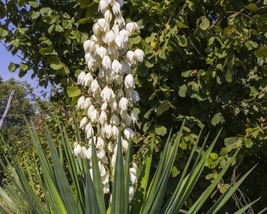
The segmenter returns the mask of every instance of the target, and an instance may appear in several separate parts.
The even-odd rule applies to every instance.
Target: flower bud
[[[95,23],[92,28],[93,32],[96,37],[99,35],[100,35],[101,32],[100,27],[98,23]]]
[[[92,156],[92,152],[91,147],[87,149],[84,154],[86,158],[90,160]]]
[[[94,136],[94,131],[92,126],[90,122],[86,125],[85,130],[86,134],[88,139]]]
[[[121,72],[122,68],[122,66],[118,60],[114,60],[112,63],[112,70],[117,74],[119,74]]]
[[[117,126],[112,126],[112,134],[114,139],[117,139],[119,134],[119,130]]]
[[[104,14],[104,16],[107,22],[110,22],[112,19],[112,14],[110,10],[106,10]]]

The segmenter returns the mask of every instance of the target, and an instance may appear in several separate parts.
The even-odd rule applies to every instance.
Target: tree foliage
[[[249,159],[264,165],[266,158],[257,159],[257,156],[266,157],[266,145],[267,109],[266,105],[267,83],[267,4],[266,0],[238,0],[234,1],[226,0],[187,0],[183,1],[167,0],[128,0],[124,7],[125,15],[138,23],[141,28],[141,35],[131,39],[131,46],[139,46],[145,51],[146,57],[145,62],[134,71],[136,75],[136,82],[141,99],[140,106],[140,131],[157,133],[157,146],[159,147],[160,138],[165,137],[167,130],[171,128],[178,129],[182,119],[188,118],[190,122],[186,126],[188,133],[179,146],[185,150],[194,144],[198,127],[204,124],[212,133],[216,133],[220,127],[225,127],[220,138],[225,140],[218,144],[217,152],[211,156],[208,165],[213,171],[208,177],[212,179],[224,165],[233,149],[242,148],[237,162]],[[19,75],[23,76],[28,70],[33,69],[33,75],[38,77],[41,85],[45,86],[50,82],[57,85],[59,84],[69,97],[64,97],[69,101],[75,101],[82,93],[76,85],[76,77],[81,70],[85,69],[82,48],[82,44],[91,34],[90,30],[97,15],[97,1],[75,1],[59,0],[49,1],[45,0],[37,1],[18,0],[8,1],[2,0],[0,4],[0,15],[1,21],[0,36],[13,54],[19,53],[22,59],[20,64],[10,63],[9,68],[10,72],[19,69]],[[265,183],[267,178],[265,174],[259,183]],[[245,168],[250,166],[250,162],[246,162]]]

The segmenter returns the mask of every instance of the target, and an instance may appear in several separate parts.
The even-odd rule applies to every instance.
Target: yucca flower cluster
[[[108,194],[110,176],[115,165],[117,145],[119,133],[121,131],[123,151],[126,152],[128,147],[128,143],[135,135],[133,128],[134,123],[138,120],[138,114],[133,108],[140,99],[138,92],[135,89],[135,82],[132,73],[132,69],[138,62],[142,62],[144,57],[144,53],[141,49],[128,50],[129,38],[132,35],[139,32],[139,26],[133,22],[126,23],[122,15],[121,8],[125,2],[122,0],[100,0],[99,5],[99,12],[103,14],[103,18],[98,19],[92,28],[93,34],[90,39],[84,42],[85,60],[89,69],[80,73],[78,77],[78,84],[87,89],[87,94],[79,98],[77,107],[87,112],[80,122],[80,128],[84,130],[89,142],[87,146],[76,145],[74,149],[74,154],[81,157],[91,159],[91,146],[93,142],[95,143],[98,157],[104,192]],[[136,173],[136,167],[134,163],[130,171],[130,178],[133,185],[137,182]],[[134,190],[130,189],[130,196]]]

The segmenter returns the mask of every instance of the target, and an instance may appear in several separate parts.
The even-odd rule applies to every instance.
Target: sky
[[[6,49],[2,43],[0,41],[0,74],[1,76],[4,80],[5,81],[11,78],[15,78],[17,80],[21,81],[25,81],[33,87],[36,94],[36,95],[41,96],[41,92],[42,90],[49,91],[49,89],[46,89],[42,87],[38,86],[38,81],[36,78],[32,79],[31,78],[31,73],[27,73],[24,77],[20,78],[18,75],[19,71],[18,70],[13,73],[11,73],[8,69],[9,62],[20,63],[20,59],[18,56],[14,56],[9,52]]]

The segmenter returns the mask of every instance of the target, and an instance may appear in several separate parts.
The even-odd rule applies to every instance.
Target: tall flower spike
[[[132,67],[136,66],[137,62],[142,62],[144,58],[144,52],[139,49],[133,50],[128,50],[129,42],[129,37],[139,31],[138,25],[134,22],[130,22],[126,24],[121,12],[121,8],[124,4],[124,0],[100,0],[98,10],[103,16],[95,22],[92,28],[93,34],[90,38],[84,42],[83,47],[85,54],[85,60],[89,70],[80,73],[77,80],[78,83],[87,90],[87,93],[80,97],[77,103],[77,108],[83,110],[83,116],[80,122],[80,128],[84,131],[88,141],[85,145],[75,145],[74,150],[74,155],[84,158],[91,159],[92,153],[91,148],[93,140],[96,145],[96,149],[104,192],[109,193],[109,182],[112,175],[116,158],[117,143],[119,132],[122,132],[122,142],[123,152],[126,153],[129,142],[135,135],[133,127],[139,118],[137,112],[133,109],[140,98],[135,88],[135,82],[132,73]],[[136,184],[137,167],[130,170],[130,174],[132,185]],[[130,195],[132,196],[134,192],[134,188],[130,187]]]

